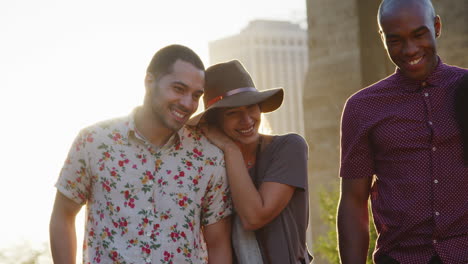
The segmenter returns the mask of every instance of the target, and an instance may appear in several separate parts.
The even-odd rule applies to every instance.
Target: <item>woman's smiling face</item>
[[[253,104],[253,105],[237,107],[233,108],[226,108],[219,111],[219,115],[220,127],[226,135],[236,142],[246,145],[258,142],[257,141],[259,136],[258,131],[260,125],[261,117],[261,112],[260,108],[258,104]]]

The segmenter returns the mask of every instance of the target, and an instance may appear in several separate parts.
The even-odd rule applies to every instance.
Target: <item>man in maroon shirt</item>
[[[365,264],[369,243],[369,226],[368,201],[370,196],[375,225],[379,235],[374,256],[375,263],[425,264],[429,263],[468,264],[468,167],[464,166],[461,134],[454,113],[454,96],[456,88],[463,76],[468,74],[468,70],[444,64],[436,54],[436,39],[441,34],[441,22],[429,0],[384,0],[380,5],[378,19],[382,40],[390,58],[397,68],[394,74],[352,95],[347,101],[342,118],[341,159],[341,194],[338,212],[338,227],[340,256],[343,264]]]

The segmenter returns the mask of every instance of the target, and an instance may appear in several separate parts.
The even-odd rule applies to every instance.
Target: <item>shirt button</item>
[[[146,261],[147,263],[151,263],[151,259],[149,258],[147,258]]]
[[[434,238],[433,243],[436,244],[437,242],[436,238],[435,240]]]
[[[437,184],[438,182],[437,178],[436,180],[435,178],[434,183]]]
[[[427,97],[429,96],[429,93],[425,92],[427,93],[424,93],[424,96]]]
[[[438,149],[436,147],[432,147],[432,151],[436,151]]]
[[[435,212],[435,215],[438,216],[441,214],[439,212]]]
[[[152,235],[151,232],[147,232],[146,235],[149,237]]]
[[[433,122],[432,121],[428,121],[429,126],[430,125],[433,125]]]

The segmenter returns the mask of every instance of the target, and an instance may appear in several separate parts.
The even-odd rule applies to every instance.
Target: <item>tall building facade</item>
[[[278,87],[283,87],[285,91],[285,96],[283,104],[279,110],[265,115],[273,133],[278,134],[294,132],[304,135],[304,120],[302,99],[303,93],[304,80],[308,65],[307,32],[298,25],[284,21],[256,20],[251,22],[238,34],[210,42],[209,47],[210,64],[236,59],[242,62],[251,75],[256,85],[257,89],[261,90]]]

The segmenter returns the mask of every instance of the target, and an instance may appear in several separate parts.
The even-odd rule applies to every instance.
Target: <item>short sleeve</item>
[[[58,181],[55,185],[58,190],[64,195],[79,204],[85,204],[89,197],[91,178],[88,167],[87,149],[88,145],[92,143],[93,139],[91,132],[83,130],[75,139],[70,149],[66,160],[60,173]]]
[[[210,182],[208,183],[207,190],[203,199],[202,206],[202,215],[201,217],[202,225],[206,226],[207,225],[213,224],[232,214],[232,204],[229,187],[224,164],[224,160],[222,165],[219,163],[211,176]]]
[[[352,97],[347,102],[343,110],[341,126],[341,150],[340,175],[342,178],[357,179],[355,178],[371,177],[374,173],[374,164],[371,144],[369,138],[369,130],[365,125],[357,111],[358,105],[356,101],[355,102]]]
[[[277,182],[306,190],[308,185],[307,182],[308,175],[307,171],[308,149],[307,143],[305,141],[300,135],[294,134],[289,134],[280,137],[279,142],[276,142],[274,146],[270,149],[271,153],[267,153],[272,156],[267,167],[265,175],[262,180],[264,182]],[[274,144],[273,142],[269,144]]]

